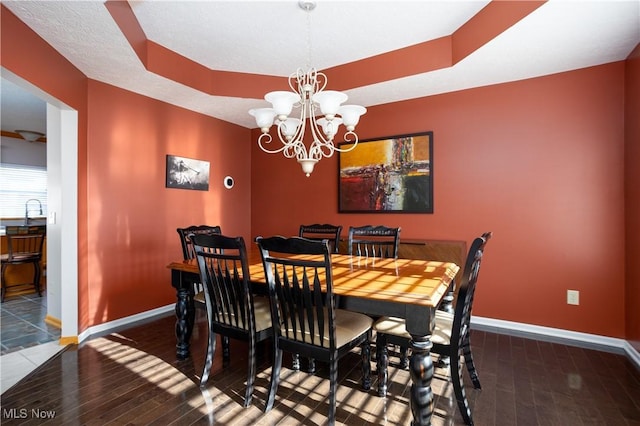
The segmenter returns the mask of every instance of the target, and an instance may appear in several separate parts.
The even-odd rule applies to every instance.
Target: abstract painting
[[[339,212],[346,213],[433,213],[433,131],[360,141],[352,151],[339,153],[339,186],[338,195]],[[348,149],[351,143],[340,144],[340,149]]]

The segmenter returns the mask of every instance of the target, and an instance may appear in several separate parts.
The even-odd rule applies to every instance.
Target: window
[[[0,218],[21,218],[25,216],[26,202],[31,199],[35,199],[41,202],[41,208],[37,202],[33,201],[29,203],[29,217],[39,217],[47,215],[47,171],[45,167],[30,166],[0,163]]]

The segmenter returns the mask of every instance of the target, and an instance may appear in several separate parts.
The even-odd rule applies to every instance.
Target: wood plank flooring
[[[327,365],[319,364],[315,375],[290,370],[290,358],[285,358],[274,410],[263,414],[270,373],[269,347],[265,345],[261,351],[253,403],[246,409],[242,407],[246,377],[247,347],[233,341],[231,365],[223,366],[218,352],[208,385],[202,390],[198,385],[204,357],[206,326],[200,310],[192,341],[192,357],[184,361],[177,361],[175,355],[174,317],[170,315],[104,336],[95,338],[63,352],[2,395],[2,425],[9,425],[171,425],[209,424],[228,425],[320,425],[326,423],[328,383]],[[472,345],[483,389],[466,388],[476,425],[540,425],[579,426],[583,425],[640,426],[640,372],[625,356],[610,353],[473,330]],[[340,363],[337,415],[338,424],[353,425],[409,425],[411,416],[408,400],[408,372],[391,367],[389,393],[386,399],[376,397],[375,382],[370,392],[361,392],[359,384],[359,355],[355,352]],[[436,368],[433,386],[435,397],[434,425],[463,425],[447,376],[449,370]]]

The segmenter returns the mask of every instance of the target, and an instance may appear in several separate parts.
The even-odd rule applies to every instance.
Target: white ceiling
[[[297,1],[144,1],[129,2],[147,38],[211,69],[283,76],[309,64],[319,69],[332,67],[451,34],[487,4],[487,0],[459,1],[398,0],[390,1],[355,0],[347,1],[317,0],[317,7],[309,13],[299,8]],[[551,74],[625,59],[640,41],[640,0],[551,0],[452,67],[347,90],[349,102],[368,106]],[[146,70],[101,1],[2,1],[3,4],[91,79],[100,81],[249,128],[256,126],[247,112],[250,108],[268,105],[264,100],[209,95]],[[2,130],[12,131],[22,127],[43,131],[39,124],[23,122],[33,117],[32,112],[19,112],[11,103],[22,91],[2,78]],[[42,112],[45,107],[34,105]]]

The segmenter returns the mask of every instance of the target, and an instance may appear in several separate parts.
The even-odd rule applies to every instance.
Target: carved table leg
[[[362,373],[362,389],[366,391],[370,390],[371,386],[371,367],[370,344],[370,339],[369,339],[362,344],[361,351]]]
[[[411,408],[413,416],[412,426],[425,425],[431,425],[431,419],[433,411],[433,394],[431,388],[431,381],[433,377],[433,363],[431,359],[430,352],[432,345],[428,336],[420,336],[412,335],[411,345],[412,353],[409,368],[412,381],[410,396],[411,398]]]
[[[383,334],[378,334],[377,339],[376,345],[377,359],[378,391],[378,396],[382,397],[386,397],[387,393],[388,375],[388,363],[389,359],[387,347],[386,336]]]
[[[195,317],[195,310],[193,298],[193,288],[187,280],[183,280],[180,271],[172,271],[172,284],[177,292],[177,300],[175,308],[176,320],[175,332],[177,340],[176,349],[177,358],[181,360],[189,357],[190,338],[192,333]]]
[[[443,298],[440,306],[438,309],[451,314],[454,314],[454,310],[453,303],[455,295],[455,289],[456,285],[453,279],[447,293]],[[450,357],[445,355],[439,355],[437,363],[438,367],[445,368],[450,365]]]

